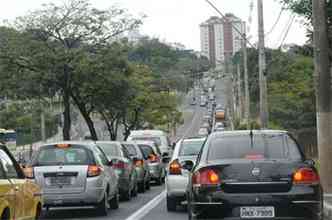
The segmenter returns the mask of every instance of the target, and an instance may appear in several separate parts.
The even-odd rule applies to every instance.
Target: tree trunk
[[[64,119],[63,128],[63,140],[70,140],[70,134],[71,124],[70,107],[70,98],[68,90],[66,90],[68,89],[64,90],[63,98],[64,106],[64,110],[63,115]]]
[[[85,104],[79,101],[80,99],[72,93],[71,96],[73,99],[78,108],[86,123],[89,129],[89,130],[92,140],[98,140],[98,136],[94,126],[94,123],[90,116],[90,114],[88,110],[86,108]]]
[[[110,120],[109,120],[105,113],[101,111],[100,113],[107,127],[108,132],[109,132],[111,142],[112,141],[113,141],[117,140],[118,126],[118,117],[111,118]]]
[[[321,180],[325,193],[332,193],[332,165],[331,161],[332,155],[332,135],[331,122],[332,118],[331,109],[331,77],[329,61],[328,50],[329,46],[328,37],[326,13],[326,0],[312,0],[313,12],[314,36],[315,71],[316,97],[317,103],[316,105],[317,109],[317,128],[318,144],[320,167]]]

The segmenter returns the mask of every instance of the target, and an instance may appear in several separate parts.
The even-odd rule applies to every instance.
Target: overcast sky
[[[91,3],[97,7],[104,9],[115,4],[121,7],[128,9],[130,13],[137,15],[143,13],[147,16],[141,29],[141,33],[170,42],[179,42],[191,49],[200,50],[200,39],[199,24],[206,20],[211,16],[218,15],[204,0],[91,0]],[[57,3],[65,2],[67,0],[1,0],[0,15],[1,20],[6,19],[11,20],[18,16],[23,15],[28,11],[38,8],[44,3],[52,2]],[[250,0],[210,0],[224,13],[232,13],[248,23]],[[280,21],[272,33],[267,36],[266,45],[270,47],[278,47],[282,41],[286,29],[292,15],[288,12],[283,12]],[[265,32],[269,32],[272,26],[275,22],[280,12],[281,8],[278,0],[264,0]],[[296,18],[284,43],[291,43],[302,44],[306,41],[305,34],[305,29],[301,22],[301,18]],[[253,0],[254,4],[254,9],[252,15],[253,19],[249,35],[252,35],[251,43],[257,42],[257,1]]]

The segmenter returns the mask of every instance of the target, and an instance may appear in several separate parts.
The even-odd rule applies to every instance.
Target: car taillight
[[[136,160],[135,162],[135,166],[138,167],[142,167],[144,165],[144,161],[142,160]]]
[[[34,168],[32,167],[26,167],[23,169],[25,177],[29,179],[34,179]]]
[[[194,187],[207,186],[215,186],[220,184],[221,183],[221,179],[219,177],[218,173],[212,169],[202,169],[204,170],[200,170],[194,173],[192,177],[192,183]]]
[[[178,161],[179,160],[175,160],[171,162],[169,166],[169,173],[173,175],[181,175],[182,172],[181,171],[182,166],[181,165]]]
[[[119,161],[114,162],[112,167],[116,169],[127,169],[127,164],[124,162],[119,160]]]
[[[294,184],[298,184],[303,185],[301,184],[308,185],[314,185],[319,183],[320,182],[320,178],[317,172],[314,170],[310,168],[299,168],[293,175],[293,182]]]
[[[87,176],[89,177],[93,177],[98,176],[102,173],[103,169],[102,167],[95,165],[89,165],[88,167]]]
[[[153,163],[156,162],[160,162],[160,158],[156,155],[153,155],[153,154],[149,156],[149,161]]]

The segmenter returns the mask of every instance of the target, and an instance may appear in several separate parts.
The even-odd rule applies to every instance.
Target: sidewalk
[[[327,194],[329,195],[324,195],[324,212],[325,220],[330,220],[330,219],[332,220],[332,194]]]

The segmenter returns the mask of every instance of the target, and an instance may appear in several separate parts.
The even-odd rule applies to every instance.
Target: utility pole
[[[247,45],[246,34],[244,34],[245,39],[242,42],[243,59],[244,73],[244,93],[245,98],[244,103],[244,116],[245,122],[247,125],[247,129],[251,128],[250,127],[249,123],[250,113],[250,96],[249,91],[248,72],[248,68],[247,49]],[[245,28],[244,29],[245,31]]]
[[[259,76],[260,98],[260,119],[262,128],[267,128],[268,126],[268,112],[267,93],[267,89],[266,68],[266,63],[265,50],[264,29],[264,24],[263,5],[263,1],[261,0],[257,0],[258,2],[258,20],[259,48]]]
[[[316,93],[317,123],[318,149],[319,154],[321,182],[325,193],[332,193],[332,165],[331,161],[332,153],[332,127],[331,123],[332,119],[331,106],[331,80],[328,49],[329,49],[327,21],[326,8],[327,10],[326,1],[324,0],[312,0],[313,15],[314,35],[314,52]]]
[[[240,63],[237,63],[237,103],[238,107],[237,112],[238,110],[238,115],[239,119],[242,119],[242,114],[243,110],[242,105],[242,96],[243,98],[242,91],[242,85],[241,74],[241,70]]]

